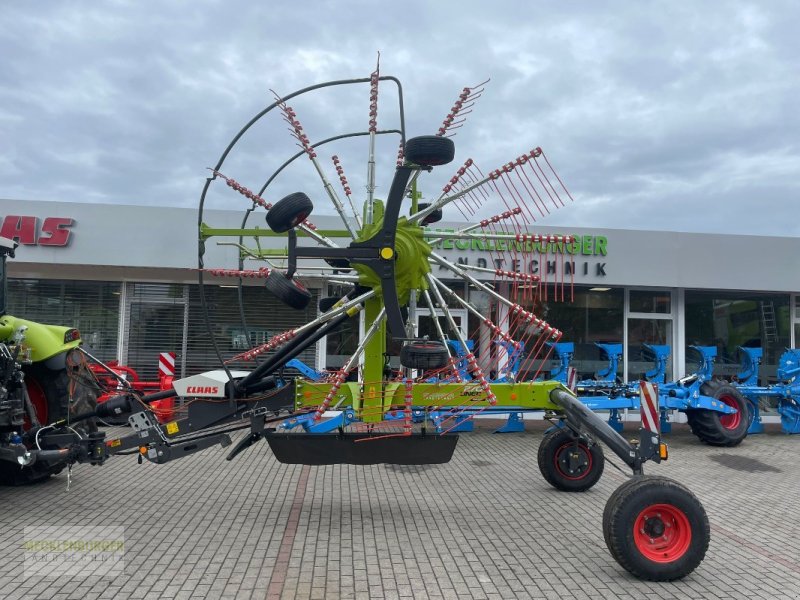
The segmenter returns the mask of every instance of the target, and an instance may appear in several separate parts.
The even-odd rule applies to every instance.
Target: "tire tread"
[[[731,385],[726,382],[718,380],[712,380],[703,384],[700,392],[704,395],[716,398],[724,392],[728,392],[732,396],[736,398],[744,414],[739,429],[735,433],[723,427],[720,422],[720,413],[711,410],[701,409],[686,410],[687,420],[693,434],[705,443],[712,446],[727,447],[733,447],[738,445],[746,438],[750,420],[750,410],[748,401]]]

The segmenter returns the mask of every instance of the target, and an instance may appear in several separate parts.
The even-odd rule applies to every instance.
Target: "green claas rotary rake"
[[[667,451],[656,428],[643,428],[635,443],[623,438],[558,382],[535,382],[560,332],[534,313],[541,300],[569,302],[572,295],[572,237],[530,233],[538,220],[572,200],[541,148],[536,148],[485,174],[470,158],[443,182],[439,196],[422,202],[421,183],[455,159],[453,136],[483,91],[483,84],[463,90],[436,134],[407,138],[401,84],[377,70],[368,78],[323,83],[280,97],[250,120],[225,149],[206,182],[200,199],[199,264],[201,291],[226,276],[238,280],[244,332],[249,331],[245,317],[256,308],[247,305],[245,280],[262,279],[268,292],[293,309],[313,312],[305,324],[274,335],[238,354],[225,357],[218,347],[222,368],[173,382],[174,389],[148,395],[115,397],[101,405],[104,412],[129,413],[134,434],[106,442],[109,454],[138,452],[140,459],[162,463],[217,444],[230,445],[229,431],[249,429],[228,455],[229,460],[262,439],[267,441],[278,461],[295,464],[423,464],[448,462],[457,446],[456,425],[479,414],[540,411],[560,425],[546,433],[538,452],[539,467],[546,481],[560,490],[578,492],[591,488],[600,479],[605,461],[601,441],[630,468],[632,476],[609,499],[603,518],[604,537],[614,558],[636,577],[672,581],[689,573],[702,561],[709,542],[709,523],[700,501],[678,482],[643,474],[644,462],[665,460]],[[309,137],[292,105],[318,93],[340,91],[352,104],[358,89],[369,90],[369,121],[366,130],[316,139]],[[276,162],[263,186],[250,189],[231,177],[235,163],[249,169],[253,161],[232,159],[251,151],[257,127],[272,115],[282,116],[299,147],[285,163]],[[284,365],[340,328],[359,323],[361,334],[339,368],[320,381],[284,377]],[[321,197],[329,199],[340,227],[324,229],[310,222],[316,198],[312,190],[294,191],[273,203],[268,200],[286,170],[310,163],[321,184]],[[326,166],[320,155],[340,143],[350,148],[361,139],[367,147],[366,194],[358,211],[339,151]],[[204,207],[211,196],[237,199],[226,186],[244,196],[247,206],[240,228],[213,222],[215,213]],[[161,425],[147,404],[172,395],[188,400],[185,415]],[[502,349],[525,349],[521,380],[492,383],[507,360]],[[319,312],[303,280],[311,274],[333,283],[343,293],[319,300]],[[451,261],[444,250],[454,244],[490,252],[491,261]],[[395,129],[378,129],[378,91],[386,89],[398,102],[385,112],[397,121]],[[211,241],[235,250],[235,264],[206,266]],[[392,177],[384,198],[377,197],[379,165],[391,164]],[[449,227],[433,227],[446,211],[459,211],[465,220]],[[434,428],[415,416],[433,411],[447,415]],[[389,162],[378,159],[385,139],[400,150]],[[429,315],[428,332],[419,330],[419,315]],[[248,223],[259,212],[269,228]],[[326,174],[329,169],[341,187],[344,201]],[[457,362],[466,363],[469,379],[461,377]],[[272,159],[272,143],[263,156]],[[643,401],[657,416],[658,407]]]

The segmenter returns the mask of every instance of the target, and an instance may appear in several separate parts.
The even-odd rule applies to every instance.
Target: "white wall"
[[[570,230],[540,227],[530,233],[604,236],[607,240],[607,255],[574,255],[578,268],[574,283],[617,286],[640,286],[796,292],[800,291],[800,270],[796,265],[800,252],[800,238],[748,236],[576,228]],[[49,216],[74,218],[71,241],[68,247],[20,246],[12,272],[14,276],[37,275],[96,279],[99,272],[118,276],[133,267],[158,279],[168,279],[184,272],[187,277],[197,265],[197,230],[198,214],[196,209],[11,200],[0,200],[0,216],[33,215],[41,220]],[[237,249],[217,246],[219,239],[213,238],[207,241],[205,267],[233,267],[236,263]],[[205,211],[204,220],[209,226],[239,228],[244,211]],[[440,249],[436,251],[450,260],[465,256],[473,265],[480,256],[490,259],[487,252]],[[314,215],[314,222],[321,228],[341,229],[339,218]],[[257,212],[250,219],[248,226],[266,228],[263,213]],[[285,247],[285,240],[272,239],[270,244],[262,237],[264,247]],[[596,275],[596,263],[604,264],[605,276]],[[589,276],[582,275],[583,261],[589,262]],[[172,273],[160,273],[159,269],[173,269]]]

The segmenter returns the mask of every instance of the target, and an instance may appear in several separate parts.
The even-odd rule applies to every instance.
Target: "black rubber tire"
[[[0,487],[28,485],[34,484],[42,482],[59,473],[67,466],[66,463],[55,466],[38,462],[26,467],[20,467],[9,461],[4,460],[0,462]]]
[[[332,297],[325,297],[320,299],[318,304],[320,313],[325,313],[331,310],[336,303],[340,300],[340,298]]]
[[[301,192],[296,192],[283,198],[273,205],[267,213],[266,218],[267,225],[275,232],[280,233],[286,232],[300,224],[310,215],[313,209],[313,203],[305,193]]]
[[[99,385],[90,370],[81,362],[79,350],[70,350],[68,356],[67,364],[74,366],[53,370],[42,364],[35,364],[24,368],[26,379],[32,379],[40,386],[46,398],[48,410],[47,423],[41,422],[42,426],[65,418],[68,413],[73,416],[94,412],[96,408]],[[75,429],[82,434],[97,432],[96,419],[87,419],[71,425]],[[66,369],[72,369],[76,383],[70,390],[70,375]],[[70,402],[70,392],[72,397]]]
[[[663,477],[637,476],[620,486],[608,500],[603,516],[603,532],[608,549],[616,561],[629,572],[638,578],[653,581],[670,581],[682,578],[693,571],[704,558],[710,539],[710,529],[707,515],[700,501],[685,487],[674,481]]]
[[[36,382],[44,393],[47,403],[47,418],[40,424],[45,425],[67,417],[69,398],[69,378],[66,369],[57,370],[55,371],[48,369],[43,365],[38,364],[26,369],[26,380],[31,380]]]
[[[423,227],[424,226],[438,222],[443,218],[443,212],[441,208],[435,210],[425,217],[420,223]],[[418,203],[418,211],[422,211],[430,206],[430,203]]]
[[[599,444],[594,443],[590,445],[585,439],[579,439],[576,454],[575,439],[571,431],[563,428],[559,428],[547,433],[540,444],[537,456],[537,460],[540,471],[546,481],[559,490],[571,492],[583,492],[594,486],[599,480],[603,473],[605,460],[602,448]],[[575,462],[570,465],[570,457]],[[569,472],[571,466],[574,473]]]
[[[701,441],[712,446],[731,447],[738,445],[746,438],[752,417],[752,411],[749,403],[734,386],[724,381],[713,380],[703,384],[700,390],[701,394],[714,398],[736,408],[740,412],[734,415],[724,415],[716,411],[701,409],[694,409],[686,410],[687,419],[692,431]]]
[[[438,136],[417,136],[406,141],[404,156],[406,160],[414,164],[425,167],[429,167],[438,166],[450,163],[454,159],[455,151],[455,147],[453,141],[449,138]]]
[[[302,310],[306,308],[310,302],[312,296],[309,291],[295,280],[287,277],[283,272],[273,269],[270,272],[266,280],[265,285],[268,290],[286,305],[297,310]]]
[[[605,505],[602,520],[602,524],[604,539],[607,548],[611,551],[610,527],[608,525],[610,522],[612,506],[616,506],[619,496],[624,493],[631,481],[640,479],[643,476],[634,476],[631,480],[627,481],[614,490]]]
[[[450,356],[447,349],[442,343],[434,341],[414,341],[406,344],[402,347],[400,355],[400,362],[403,367],[421,370],[435,370],[443,368],[448,364]]]

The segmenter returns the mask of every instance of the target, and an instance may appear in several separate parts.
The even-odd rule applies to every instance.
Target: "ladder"
[[[776,343],[778,340],[778,335],[774,305],[773,301],[762,301],[760,302],[763,330],[764,338],[767,343]]]

